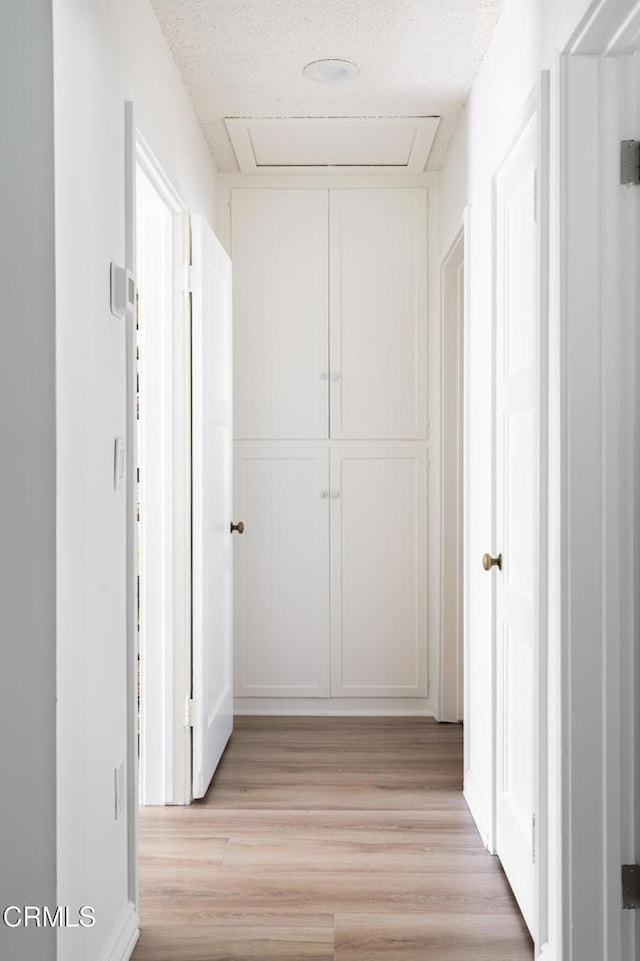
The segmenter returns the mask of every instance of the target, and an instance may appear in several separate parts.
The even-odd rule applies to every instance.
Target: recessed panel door
[[[402,189],[330,190],[330,342],[331,366],[330,427],[332,439],[416,439],[426,437],[427,403],[426,375],[427,365],[427,193],[423,188]]]
[[[328,195],[326,190],[303,190],[240,189],[232,191],[232,245],[234,268],[234,375],[235,393],[234,430],[236,439],[320,439],[328,437]]]
[[[536,187],[538,148],[537,115],[533,116],[498,173],[496,184],[496,323],[496,503],[497,507],[496,548],[502,555],[502,569],[493,568],[497,581],[496,649],[497,654],[496,849],[524,916],[533,933],[535,926],[535,872],[534,868],[535,808],[535,730],[536,662],[538,646],[540,585],[540,338],[538,282],[538,231],[536,219]]]
[[[331,526],[332,696],[360,696],[419,697],[427,694],[427,509],[426,452],[423,444],[384,445],[358,445],[334,448],[331,453]]]
[[[236,584],[235,609],[235,692],[237,696],[324,697],[329,695],[329,525],[330,503],[328,449],[310,446],[256,445],[236,443],[235,470],[235,507],[245,522],[245,532],[237,545],[235,558]]]

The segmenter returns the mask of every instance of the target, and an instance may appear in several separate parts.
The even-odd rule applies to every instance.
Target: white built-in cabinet
[[[328,385],[329,347],[328,308],[328,198],[326,190],[234,190],[232,196],[232,255],[234,270],[234,433],[235,439],[320,439],[328,437]]]
[[[420,439],[426,437],[426,381],[427,359],[426,316],[426,227],[427,223],[426,190],[417,189],[335,190],[329,191],[330,411],[330,436],[336,439]]]
[[[234,277],[234,514],[245,522],[245,534],[235,542],[235,692],[244,697],[424,697],[427,693],[427,271],[427,196],[425,188],[335,189],[249,189],[232,190],[231,212]]]
[[[329,449],[320,447],[244,443],[237,446],[234,466],[236,513],[245,523],[245,534],[235,542],[235,619],[235,689],[237,695],[318,697],[329,696],[330,630]]]
[[[236,512],[245,521],[245,534],[235,543],[235,682],[237,695],[282,697],[371,696],[422,696],[426,694],[427,549],[426,454],[424,444],[356,443],[321,446],[242,442],[237,444],[234,464]]]
[[[351,444],[331,450],[331,689],[333,696],[426,696],[427,578],[427,511],[426,452],[423,444],[379,445]]]

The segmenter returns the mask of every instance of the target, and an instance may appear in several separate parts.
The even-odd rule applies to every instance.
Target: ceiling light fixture
[[[337,59],[323,59],[308,63],[303,69],[303,73],[306,78],[317,82],[328,83],[340,83],[352,79],[359,74],[359,68],[353,63],[348,61]]]

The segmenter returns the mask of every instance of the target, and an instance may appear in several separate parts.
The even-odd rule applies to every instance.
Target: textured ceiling
[[[226,117],[377,116],[442,116],[442,122],[426,168],[437,169],[442,163],[451,135],[498,19],[503,0],[151,0],[189,92],[220,171],[238,170],[235,158],[222,118]],[[305,63],[322,58],[339,58],[355,62],[361,71],[355,80],[333,86],[309,81],[301,75]]]

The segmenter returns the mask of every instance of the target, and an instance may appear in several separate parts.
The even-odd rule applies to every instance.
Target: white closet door
[[[236,445],[235,472],[235,492],[236,512],[245,521],[245,532],[235,546],[235,661],[236,695],[267,696],[329,696],[329,451],[325,448],[297,446],[251,445],[240,443]]]
[[[496,178],[497,274],[496,440],[497,550],[503,554],[502,571],[493,568],[497,579],[497,755],[496,842],[498,854],[530,930],[535,932],[534,807],[535,769],[535,692],[540,576],[540,329],[538,305],[538,234],[536,216],[537,115],[533,116]]]
[[[232,730],[233,722],[232,652],[233,565],[230,526],[232,519],[232,402],[231,359],[232,355],[231,262],[209,226],[200,216],[192,218],[193,272],[192,321],[192,451],[193,653],[192,657],[193,691],[193,797],[204,797]]]
[[[427,482],[426,453],[422,443],[397,445],[351,445],[331,450],[331,550],[332,696],[427,696]]]
[[[323,439],[328,437],[328,197],[327,190],[289,190],[241,189],[232,191],[232,242],[234,270],[234,377],[235,391],[234,426],[236,439]]]
[[[414,439],[426,437],[427,405],[426,373],[427,367],[427,193],[423,188],[401,189],[330,190],[330,324],[331,392],[330,421],[332,439]]]

